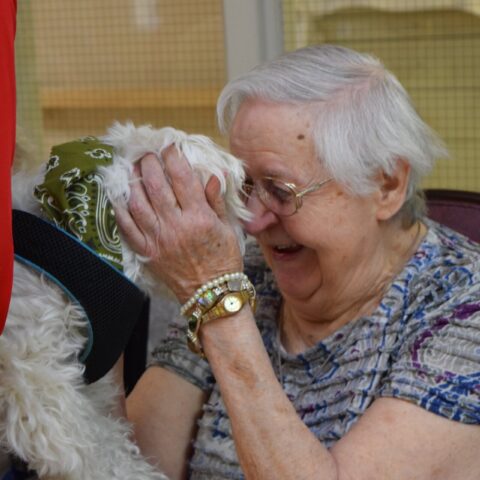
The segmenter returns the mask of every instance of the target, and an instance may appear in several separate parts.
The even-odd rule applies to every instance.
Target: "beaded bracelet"
[[[204,358],[203,350],[199,338],[199,332],[206,313],[216,306],[228,292],[245,292],[250,299],[252,308],[254,308],[255,302],[255,289],[245,274],[241,272],[234,272],[236,273],[226,274],[202,285],[195,293],[181,308],[181,314],[187,317],[187,343],[190,350]]]
[[[190,350],[203,358],[206,358],[199,337],[200,328],[213,319],[229,316],[225,309],[219,309],[218,305],[223,301],[229,290],[227,289],[225,293],[219,296],[217,302],[209,309],[205,312],[199,307],[196,305],[188,318],[187,327],[187,345]],[[243,298],[244,302],[248,302],[254,313],[256,304],[255,297],[255,291],[252,284],[250,288],[241,290],[237,293]]]
[[[193,306],[199,299],[204,294],[209,290],[211,290],[215,287],[217,287],[231,280],[244,280],[248,281],[248,277],[242,272],[236,272],[232,273],[228,273],[214,279],[214,280],[207,282],[197,289],[192,297],[186,302],[181,306],[180,313],[181,315],[185,315],[186,312],[193,307]]]

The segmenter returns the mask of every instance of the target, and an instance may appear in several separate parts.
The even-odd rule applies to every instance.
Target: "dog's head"
[[[128,201],[130,193],[130,182],[134,163],[149,152],[155,153],[161,162],[162,150],[172,144],[182,151],[204,184],[213,175],[218,176],[230,220],[235,229],[241,249],[245,249],[241,220],[250,217],[240,197],[244,174],[241,162],[227,153],[205,136],[187,134],[172,128],[155,129],[145,126],[137,128],[130,124],[125,125],[115,124],[103,138],[88,137],[54,147],[49,160],[35,176],[18,170],[12,181],[14,208],[27,211],[38,217],[45,217],[58,228],[50,227],[70,242],[60,256],[60,249],[50,248],[48,255],[53,254],[57,275],[46,267],[36,269],[46,273],[47,278],[54,278],[68,296],[73,292],[73,296],[84,309],[90,330],[85,357],[87,369],[93,364],[95,369],[92,377],[97,378],[113,364],[128,338],[134,314],[118,312],[119,304],[138,305],[142,308],[144,296],[131,289],[125,276],[146,292],[150,292],[159,284],[148,274],[148,260],[134,253],[122,239],[116,225],[112,204]],[[64,270],[78,282],[79,277],[83,298],[93,295],[101,303],[83,302],[61,277]],[[33,235],[20,235],[30,240],[25,251],[35,251],[37,260],[45,258],[44,250],[38,251],[37,243],[48,244],[48,240],[32,244]],[[100,268],[87,274],[83,271],[86,264],[95,263],[83,250],[89,250],[100,264]],[[123,277],[111,294],[111,276]],[[112,354],[112,332],[119,338],[117,347]],[[118,293],[122,288],[131,293],[118,302]],[[108,360],[103,359],[105,351],[110,352]],[[80,245],[74,256],[75,243]],[[39,266],[34,260],[28,265]],[[122,315],[128,317],[120,322]],[[102,364],[101,371],[96,364]]]
[[[155,153],[162,163],[162,151],[170,145],[175,145],[177,149],[183,153],[198,176],[204,187],[211,176],[216,176],[219,180],[221,188],[221,194],[224,196],[228,218],[235,230],[241,251],[245,251],[245,235],[240,221],[250,219],[250,214],[242,201],[240,195],[245,175],[243,165],[241,161],[227,152],[207,137],[202,135],[192,135],[170,127],[155,129],[149,126],[135,127],[131,122],[124,125],[116,123],[101,140],[114,148],[113,161],[111,165],[99,169],[103,177],[106,190],[110,200],[114,204],[124,204],[128,201],[130,194],[130,183],[134,163],[148,153]],[[149,290],[153,283],[142,267],[146,260],[132,253],[128,246],[123,243],[124,268],[127,275],[135,281],[142,282],[142,286]]]
[[[148,272],[148,259],[135,254],[123,240],[117,228],[111,205],[124,204],[128,201],[134,163],[148,153],[155,153],[162,163],[162,150],[173,144],[183,153],[205,186],[212,174],[219,179],[222,194],[225,200],[228,217],[236,233],[240,248],[244,253],[245,239],[241,221],[249,219],[249,213],[241,199],[240,195],[245,175],[242,162],[224,150],[204,135],[191,135],[170,127],[155,129],[149,126],[136,127],[131,123],[123,124],[115,123],[104,137],[86,137],[54,147],[50,159],[35,176],[18,173],[13,178],[14,203],[15,207],[45,216],[59,227],[67,231],[92,248],[104,259],[120,270],[141,288],[150,293],[156,283]]]

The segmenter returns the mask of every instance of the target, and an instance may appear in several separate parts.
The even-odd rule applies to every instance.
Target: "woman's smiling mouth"
[[[274,258],[279,259],[286,259],[291,257],[303,249],[303,245],[293,244],[283,244],[271,246],[272,251]]]

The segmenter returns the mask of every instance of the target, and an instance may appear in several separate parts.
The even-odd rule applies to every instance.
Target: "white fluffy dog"
[[[86,321],[83,309],[67,297],[61,288],[36,271],[15,261],[14,282],[9,313],[4,332],[0,337],[0,449],[19,457],[42,478],[58,478],[72,480],[139,480],[166,479],[164,475],[155,470],[141,455],[132,439],[130,424],[115,413],[122,394],[113,371],[94,383],[86,385],[83,378],[84,365],[76,359],[85,346],[84,328]],[[134,162],[150,151],[156,153],[161,160],[161,151],[172,143],[181,149],[204,183],[214,174],[219,178],[232,222],[235,226],[242,249],[244,239],[239,219],[249,217],[238,195],[245,175],[241,162],[224,151],[204,136],[192,135],[170,128],[156,130],[146,126],[137,128],[130,124],[125,125],[115,124],[102,140],[114,147],[113,164],[102,171],[110,200],[114,203],[128,201],[130,176]],[[33,185],[38,184],[43,173],[34,177],[20,172],[14,176],[12,183],[15,208],[41,215],[38,202],[32,197]],[[145,270],[148,260],[135,254],[122,241],[124,273],[141,288],[151,290],[153,282]]]

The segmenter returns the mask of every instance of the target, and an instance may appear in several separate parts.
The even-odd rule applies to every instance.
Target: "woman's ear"
[[[377,220],[388,220],[394,216],[401,208],[405,200],[411,168],[409,163],[403,159],[398,159],[395,170],[389,175],[384,172],[380,173],[377,178],[378,185],[377,200]]]

